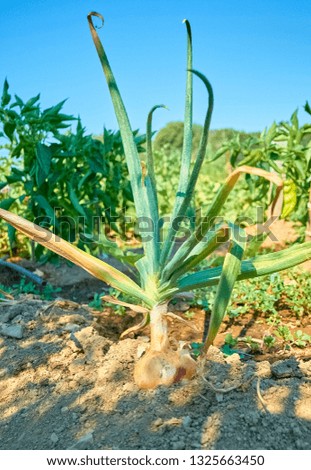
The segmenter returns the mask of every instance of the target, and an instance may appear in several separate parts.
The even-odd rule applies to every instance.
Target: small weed
[[[279,325],[276,330],[276,335],[286,343],[290,343],[294,342],[294,338],[288,326],[284,325]]]
[[[283,274],[275,274],[258,279],[251,279],[245,282],[237,284],[236,288],[232,295],[231,306],[228,311],[229,317],[234,318],[246,313],[253,312],[263,312],[267,318],[267,323],[274,326],[281,323],[281,319],[279,311],[285,309],[290,310],[296,318],[300,318],[304,315],[309,315],[311,312],[311,279],[309,274],[295,270],[291,270]]]
[[[54,294],[61,292],[62,288],[58,287],[57,288],[49,284],[46,284],[40,294],[40,298],[48,301],[53,299]]]
[[[231,347],[235,347],[238,341],[237,339],[233,338],[232,334],[230,333],[225,336],[225,344]]]
[[[247,336],[243,338],[243,341],[248,345],[252,352],[258,352],[261,348],[261,346],[259,342],[251,336]]]
[[[190,304],[193,308],[194,306],[199,307],[205,310],[206,311],[210,309],[210,301],[208,298],[210,299],[211,295],[210,289],[198,289],[198,290],[194,292],[194,298],[190,303]]]
[[[103,311],[104,307],[103,301],[102,297],[107,294],[103,293],[100,294],[95,292],[93,300],[87,305],[92,308],[96,310]],[[126,309],[124,306],[113,304],[105,301],[105,305],[111,308],[116,315],[118,315],[122,316],[126,314]],[[114,289],[109,289],[109,295],[113,297],[118,298],[120,297],[120,292]]]
[[[194,342],[190,344],[191,350],[191,356],[195,358],[198,358],[200,355],[202,351],[203,345],[205,344],[201,343]]]
[[[112,304],[109,305],[113,308],[114,313],[117,315],[122,316],[126,314],[126,308],[123,306]]]
[[[277,328],[276,335],[283,340],[287,349],[293,345],[294,345],[301,348],[307,347],[306,346],[311,343],[311,336],[299,330],[293,333],[290,330],[287,326],[282,325]]]
[[[38,287],[32,282],[31,281],[27,282],[26,278],[22,278],[18,284],[14,284],[13,286],[14,290],[17,295],[22,294],[32,294],[39,295],[40,293]]]
[[[190,310],[187,311],[182,314],[189,320],[190,320],[194,317],[195,313],[194,311]]]
[[[264,344],[269,350],[273,348],[276,342],[276,338],[272,335],[267,335],[266,337],[265,335],[263,339],[264,343]]]
[[[228,313],[231,318],[237,317],[241,314],[248,313],[252,311],[259,311],[268,316],[277,316],[276,303],[281,294],[282,290],[280,283],[280,277],[272,275],[260,280],[249,280],[248,282],[239,284],[232,296],[232,306],[229,310]]]
[[[56,288],[49,284],[46,284],[43,288],[39,288],[37,285],[32,282],[28,282],[26,278],[22,278],[19,283],[12,286],[14,288],[10,292],[16,295],[27,294],[31,294],[36,295],[40,297],[40,299],[49,301],[53,299],[53,295],[61,291],[61,288]]]
[[[299,330],[294,333],[295,339],[294,344],[299,347],[303,348],[307,346],[309,344],[311,344],[311,335],[304,333],[300,330]]]
[[[93,300],[88,304],[88,306],[96,310],[102,311],[103,309],[103,302],[101,296],[102,294],[95,293],[94,296]]]

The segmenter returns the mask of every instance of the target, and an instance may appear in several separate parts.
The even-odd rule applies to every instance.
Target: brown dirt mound
[[[137,357],[143,353],[148,343],[148,336],[117,341],[118,333],[129,326],[107,313],[101,327],[88,309],[69,302],[62,303],[46,308],[49,303],[33,298],[25,298],[20,302],[0,304],[1,335],[0,340],[0,449],[263,449],[311,449],[311,361],[308,357],[268,362],[243,361],[235,354],[227,358],[216,348],[211,347],[205,368],[194,380],[167,388],[162,387],[152,391],[139,391],[133,381],[133,367]],[[209,383],[220,390],[244,384],[228,393],[213,390]]]

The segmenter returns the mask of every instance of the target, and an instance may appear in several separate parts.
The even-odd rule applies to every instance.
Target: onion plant
[[[258,168],[243,166],[239,167],[229,175],[216,194],[210,206],[189,237],[175,251],[178,228],[185,217],[193,196],[200,169],[205,156],[214,101],[212,86],[206,77],[192,67],[192,38],[190,24],[185,20],[187,36],[187,63],[184,138],[179,183],[169,228],[162,241],[161,219],[158,206],[155,169],[152,148],[152,115],[159,106],[152,107],[147,120],[147,132],[146,161],[142,162],[139,156],[126,110],[104,48],[93,23],[93,17],[98,17],[103,23],[103,18],[99,13],[91,12],[88,16],[89,27],[106,79],[120,129],[138,221],[151,221],[152,229],[149,238],[142,238],[144,254],[136,263],[138,279],[134,280],[105,262],[96,258],[41,227],[1,208],[0,216],[27,236],[74,263],[114,288],[136,299],[136,304],[131,306],[134,311],[144,313],[144,319],[135,329],[142,328],[149,324],[151,338],[149,350],[136,363],[134,375],[135,381],[141,388],[153,388],[159,385],[167,385],[195,376],[198,363],[190,355],[187,349],[174,347],[169,340],[167,319],[169,315],[169,302],[176,296],[198,288],[216,285],[217,291],[211,314],[207,336],[199,360],[204,358],[218,331],[225,314],[235,282],[289,268],[311,258],[311,243],[306,243],[277,252],[249,258],[245,254],[249,238],[245,230],[229,221],[216,219],[242,173],[266,179],[276,185],[277,193],[281,191],[283,182],[279,176]],[[192,162],[192,110],[193,76],[198,77],[206,88],[208,97],[207,110],[200,143],[196,158]],[[227,251],[222,266],[199,269],[200,263],[220,245],[224,243]],[[115,303],[127,304],[114,298]],[[142,234],[147,231],[142,227]]]

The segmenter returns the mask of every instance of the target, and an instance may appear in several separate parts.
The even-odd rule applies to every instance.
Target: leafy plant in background
[[[104,129],[103,137],[95,139],[85,133],[79,118],[75,131],[69,130],[63,134],[75,118],[61,113],[64,101],[41,112],[39,100],[40,94],[24,103],[16,94],[14,101],[9,93],[9,84],[5,81],[2,95],[0,113],[0,137],[4,142],[0,147],[2,151],[1,161],[6,162],[1,176],[0,189],[10,188],[0,198],[0,208],[17,211],[27,218],[35,217],[42,224],[67,240],[77,242],[80,248],[93,242],[93,250],[105,237],[105,226],[109,226],[115,231],[124,233],[124,215],[131,205],[133,201],[127,168],[123,157],[124,153],[120,132],[114,132]],[[139,151],[143,151],[144,136],[135,131],[133,137]],[[38,259],[42,254],[42,247],[37,246],[35,255]],[[15,233],[9,230],[11,244],[13,244]],[[97,235],[91,239],[88,234]]]
[[[180,121],[170,122],[163,128],[158,132],[154,140],[154,147],[155,151],[160,151],[165,149],[169,152],[176,152],[174,151],[182,152],[183,145],[184,127],[184,123]],[[195,124],[192,127],[192,151],[195,152],[197,151],[199,146],[202,130],[202,126]]]
[[[157,153],[163,150],[167,152],[182,152],[184,129],[184,123],[180,121],[175,122],[170,122],[158,132],[154,140],[154,149]],[[259,137],[261,133],[255,132],[251,132],[251,133],[240,131],[230,128],[224,128],[222,129],[218,129],[210,130],[209,135],[209,141],[207,147],[207,152],[205,166],[208,165],[208,160],[218,158],[217,152],[225,145],[237,136],[242,143],[252,137]],[[194,156],[199,147],[201,135],[203,129],[201,125],[193,124],[192,129],[192,155]],[[227,175],[225,159],[222,159],[221,164],[222,170],[219,169],[223,180]],[[205,169],[203,164],[202,173],[204,174]],[[224,154],[221,150],[221,156]],[[215,171],[215,164],[214,166],[214,173]]]
[[[289,122],[283,121],[278,124],[274,123],[270,128],[263,131],[260,136],[253,136],[245,140],[240,138],[238,134],[232,139],[221,147],[216,158],[224,154],[229,156],[231,165],[235,168],[239,166],[250,165],[270,171],[274,171],[285,179],[283,194],[286,210],[283,210],[282,217],[286,218],[292,214],[292,218],[302,223],[306,228],[306,239],[311,239],[311,211],[310,207],[311,199],[311,124],[299,125],[298,111],[294,111]],[[265,201],[266,207],[274,196],[270,190],[267,181],[246,174],[246,181],[249,187],[254,202]],[[306,112],[311,113],[308,102],[305,106]],[[267,198],[266,194],[270,194],[270,201]]]
[[[45,179],[44,174],[50,170],[44,166],[44,153],[41,157],[42,143],[49,137],[55,137],[60,130],[68,127],[73,118],[60,112],[64,102],[41,112],[38,102],[41,95],[34,96],[25,103],[17,94],[13,100],[10,94],[8,81],[4,81],[0,112],[1,164],[2,172],[1,176],[0,189],[3,194],[0,203],[0,208],[11,209],[15,204],[26,217],[32,216],[37,206],[45,203],[36,193],[29,201],[29,194],[33,194],[34,180],[37,187],[41,186]],[[15,230],[9,230],[8,235],[12,246],[15,238]],[[23,210],[28,206],[29,210]]]
[[[277,327],[276,336],[280,338],[284,343],[285,344],[285,348],[288,349],[293,345],[303,348],[307,346],[307,345],[311,343],[311,336],[299,330],[293,333],[291,331],[288,326],[282,325],[281,325]]]
[[[180,169],[180,155],[182,151],[183,142],[184,126],[184,122],[170,122],[162,129],[157,134],[154,140],[154,160],[157,167],[157,186],[159,202],[159,207],[162,214],[169,214],[172,210],[174,201],[175,193],[174,189],[178,184]],[[230,165],[227,160],[227,156],[223,153],[222,149],[224,145],[238,135],[241,143],[253,136],[258,137],[260,133],[247,133],[230,129],[219,129],[217,130],[210,130],[208,143],[206,153],[206,157],[202,165],[193,200],[193,209],[188,213],[189,217],[194,216],[194,210],[198,209],[211,203],[213,195],[217,190],[219,186],[226,178],[230,172]],[[200,137],[203,129],[201,125],[195,124],[193,127],[192,158],[197,153],[200,141]],[[235,206],[236,199],[235,197],[230,205],[232,208],[232,215],[241,209],[240,203]],[[245,200],[248,195],[247,189],[242,196]],[[254,203],[250,197],[250,204]]]
[[[174,350],[169,341],[167,320],[169,301],[175,296],[202,287],[217,285],[216,293],[206,340],[200,350],[200,357],[204,357],[207,350],[214,340],[225,314],[236,281],[272,273],[292,266],[311,258],[311,243],[307,243],[278,252],[243,260],[247,238],[244,230],[228,221],[216,222],[216,218],[242,173],[246,173],[262,177],[275,184],[280,192],[283,182],[278,176],[261,169],[244,166],[237,168],[220,187],[206,213],[193,232],[174,254],[173,250],[180,222],[185,217],[193,196],[195,187],[205,155],[213,106],[213,90],[206,77],[192,68],[192,39],[189,21],[185,21],[187,32],[187,72],[184,140],[179,181],[170,225],[165,240],[161,239],[160,220],[156,187],[156,176],[152,148],[152,114],[159,105],[152,108],[147,121],[147,135],[146,164],[141,162],[124,105],[110,65],[93,23],[93,17],[103,18],[99,13],[93,12],[88,15],[90,29],[106,78],[118,121],[131,183],[135,207],[143,242],[144,256],[135,263],[139,277],[138,282],[101,260],[97,259],[57,236],[10,212],[0,208],[0,215],[9,223],[37,242],[68,259],[116,289],[134,298],[139,305],[126,304],[118,299],[112,299],[116,303],[133,307],[134,311],[144,313],[145,319],[136,329],[150,323],[151,342],[149,350],[136,364],[134,375],[136,383],[143,388],[153,388],[159,385],[168,385],[193,376],[197,369],[197,363],[186,349]],[[192,101],[193,75],[198,76],[208,90],[208,107],[198,151],[193,164],[191,159],[192,149]],[[222,243],[228,243],[227,252],[222,266],[205,269],[188,274]],[[148,224],[148,236],[146,236],[146,224]]]
[[[260,279],[253,278],[238,284],[231,297],[230,304],[228,308],[228,314],[230,318],[237,318],[241,316],[250,314],[255,316],[259,315],[258,321],[265,321],[269,326],[270,334],[263,337],[263,342],[266,347],[270,349],[276,346],[276,338],[279,338],[283,343],[304,347],[308,344],[308,335],[299,330],[294,332],[290,330],[288,326],[283,323],[281,312],[285,310],[290,311],[296,318],[296,324],[300,326],[303,321],[307,322],[311,312],[310,306],[311,298],[311,281],[310,274],[297,269],[293,269],[282,275],[281,273],[275,273]],[[233,347],[239,342],[229,334],[225,339],[225,343]],[[247,337],[242,338],[245,342]],[[264,314],[265,320],[262,319]]]
[[[311,312],[310,304],[311,298],[311,281],[309,273],[300,272],[296,270],[292,270],[285,275],[275,274],[259,279],[250,279],[244,283],[240,283],[238,287],[234,292],[231,298],[231,304],[228,310],[228,313],[231,319],[250,312],[257,313],[263,313],[270,324],[276,324],[280,323],[280,316],[278,312],[283,309],[291,310],[298,321],[304,316],[309,316]]]

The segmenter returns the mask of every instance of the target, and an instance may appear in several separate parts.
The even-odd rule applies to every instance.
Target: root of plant
[[[204,377],[202,371],[199,376],[207,385],[212,391],[218,394],[225,394],[238,389],[241,388],[245,391],[248,386],[250,385],[253,380],[257,378],[256,391],[258,399],[262,406],[265,412],[270,413],[267,407],[267,403],[262,396],[260,386],[261,378],[254,374],[246,380],[243,380],[239,383],[230,387],[226,388],[218,388],[216,387]],[[208,400],[202,394],[198,395],[204,400]]]

